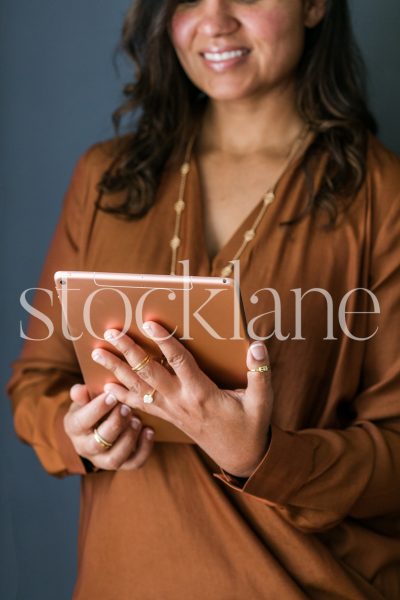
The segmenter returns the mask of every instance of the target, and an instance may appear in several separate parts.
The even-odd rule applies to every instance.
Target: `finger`
[[[83,406],[78,406],[78,410],[73,410],[65,417],[65,427],[68,434],[76,436],[85,434],[92,430],[95,425],[117,404],[117,398],[108,393],[103,393],[98,396]]]
[[[156,390],[153,395],[153,403],[147,405],[144,401],[144,395],[138,394],[132,390],[128,390],[119,384],[109,383],[104,386],[104,390],[116,397],[119,402],[125,404],[134,409],[165,419],[167,419],[166,408],[166,404],[164,399],[160,393]],[[152,391],[149,387],[145,393]]]
[[[142,430],[142,431],[137,443],[137,447],[130,457],[121,465],[120,470],[133,470],[141,468],[145,463],[148,459],[150,455],[154,445],[154,432],[150,428],[146,428]]]
[[[76,384],[70,388],[70,396],[72,401],[80,406],[84,406],[86,404],[90,401],[90,397],[86,385]]]
[[[135,429],[129,426],[125,431],[121,433],[118,439],[115,443],[112,448],[105,452],[100,454],[92,459],[91,460],[97,467],[108,470],[119,470],[122,464],[126,462],[132,454],[136,450],[140,433],[140,429]]]
[[[171,374],[156,359],[152,359],[141,367],[139,371],[135,372],[132,371],[136,366],[141,364],[148,356],[144,350],[127,335],[121,335],[121,332],[112,329],[106,331],[104,334],[105,339],[114,346],[117,350],[123,354],[127,361],[128,365],[113,355],[109,356],[105,356],[102,352],[95,352],[94,356],[105,358],[108,362],[104,366],[111,369],[120,381],[129,389],[140,386],[143,381],[153,387],[157,387],[163,395],[168,396],[176,387],[176,382]]]
[[[128,406],[124,405],[120,406],[116,406],[108,416],[95,428],[101,439],[102,439],[109,444],[114,444],[124,430],[125,431],[129,426],[132,416],[132,411]],[[100,441],[97,440],[93,430],[87,436],[86,447],[86,451],[93,455],[102,452],[108,451],[109,449],[102,445]]]
[[[119,351],[125,358],[127,362],[132,369],[142,362],[142,360],[148,356],[141,346],[140,346],[129,336],[115,329],[109,329],[104,332],[104,339]]]
[[[246,394],[246,399],[250,399],[257,404],[264,403],[269,397],[271,393],[271,368],[267,349],[264,343],[260,342],[256,342],[251,344],[247,353],[248,383]],[[253,370],[258,368],[266,369],[268,370]]]
[[[138,395],[144,395],[147,391],[149,386],[158,388],[160,384],[159,380],[163,375],[158,369],[163,369],[159,364],[151,360],[137,373],[133,372],[131,367],[127,363],[108,351],[97,349],[92,354],[93,360],[113,373],[116,379],[125,386],[128,390],[132,390]],[[141,349],[141,354],[137,362],[140,363],[146,355]],[[164,371],[169,378],[171,375],[164,369]],[[169,386],[165,386],[165,389],[170,390]],[[157,386],[155,384],[157,379]]]
[[[114,374],[116,379],[128,388],[137,385],[137,379],[130,366],[126,362],[107,350],[101,349],[97,349],[92,352],[92,358],[95,362]]]
[[[158,323],[148,321],[142,326],[146,332],[158,345],[161,351],[165,357],[169,365],[181,381],[187,383],[195,377],[198,378],[200,372],[202,373],[191,353],[185,348],[181,342],[171,335],[168,337],[168,331]]]

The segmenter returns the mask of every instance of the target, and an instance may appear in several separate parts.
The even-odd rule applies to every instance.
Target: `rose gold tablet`
[[[114,381],[110,372],[92,360],[91,355],[94,348],[103,348],[116,353],[115,349],[103,339],[104,330],[111,328],[124,330],[154,358],[158,360],[162,359],[158,346],[146,334],[142,326],[146,320],[153,320],[160,323],[189,349],[200,366],[215,383],[225,389],[245,388],[247,384],[246,356],[249,343],[239,289],[234,280],[229,278],[208,277],[144,275],[90,272],[57,272],[54,277],[58,296],[61,302],[64,319],[64,334],[71,337],[85,382],[92,398],[103,392],[104,383]],[[191,443],[190,438],[169,423],[139,411],[138,415],[143,423],[154,428],[157,441],[180,442]]]

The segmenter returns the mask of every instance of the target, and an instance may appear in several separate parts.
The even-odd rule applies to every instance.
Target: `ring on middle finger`
[[[146,356],[143,360],[133,367],[132,366],[132,371],[137,373],[144,369],[146,365],[150,362],[150,357],[151,356],[147,355]]]

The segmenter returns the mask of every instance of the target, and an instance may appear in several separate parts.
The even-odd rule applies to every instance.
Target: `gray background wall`
[[[19,351],[19,321],[23,316],[17,299],[23,289],[35,286],[73,165],[81,153],[92,143],[111,135],[110,114],[119,101],[123,74],[118,77],[113,68],[112,56],[118,37],[123,15],[130,0],[39,0],[0,0],[0,51],[1,81],[0,104],[0,191],[1,213],[0,257],[2,278],[1,301],[2,330],[5,334],[1,347],[1,374],[3,386],[9,375],[9,364]],[[73,477],[62,481],[51,478],[43,472],[31,449],[20,443],[14,435],[8,401],[3,393],[0,405],[0,597],[4,600],[62,600],[70,598],[75,572],[76,527],[78,518],[79,480]],[[400,102],[400,51],[398,39],[400,4],[398,0],[352,0],[355,29],[369,68],[372,106],[380,123],[380,138],[393,150],[400,153],[400,121],[398,117]]]

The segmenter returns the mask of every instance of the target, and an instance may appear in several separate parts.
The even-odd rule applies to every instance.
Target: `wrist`
[[[269,426],[266,439],[265,444],[262,451],[256,461],[252,463],[251,467],[247,467],[242,469],[232,469],[234,470],[229,472],[224,469],[222,469],[225,474],[236,480],[243,485],[255,471],[264,458],[269,449],[271,438],[271,427]]]

